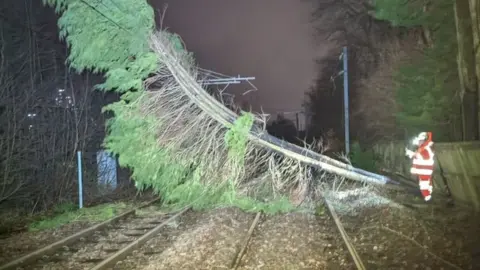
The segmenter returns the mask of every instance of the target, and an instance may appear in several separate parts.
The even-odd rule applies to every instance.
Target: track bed
[[[130,254],[114,264],[111,269],[139,270],[172,269],[271,269],[358,269],[345,243],[337,226],[327,208],[321,214],[305,213],[294,213],[272,216],[261,216],[256,223],[256,214],[247,213],[235,208],[224,208],[201,212],[189,211],[174,219],[141,245],[137,246]],[[480,223],[469,212],[462,209],[442,209],[431,205],[415,209],[396,206],[393,201],[374,206],[364,203],[369,194],[358,196],[362,201],[362,207],[351,200],[346,207],[336,206],[338,217],[348,236],[348,242],[352,243],[366,269],[446,269],[476,269],[473,253],[479,242],[475,238],[479,233]],[[140,234],[147,220],[165,221],[171,214],[161,213],[156,209],[146,209],[143,213],[139,212],[136,219],[132,217],[82,241],[63,249],[25,269],[91,269],[103,258],[129,243],[119,244],[122,240],[131,242],[140,235],[125,236],[125,232],[136,231]],[[355,213],[342,212],[356,206]],[[378,201],[378,196],[370,199]]]

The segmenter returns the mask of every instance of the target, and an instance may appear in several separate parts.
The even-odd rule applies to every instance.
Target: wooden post
[[[474,42],[472,32],[472,23],[470,17],[470,11],[469,2],[465,0],[456,0],[453,7],[454,11],[457,37],[458,51],[457,59],[458,71],[462,101],[462,114],[463,136],[463,141],[469,141],[478,140],[479,130],[478,101],[476,69],[475,58],[471,56],[475,56]]]

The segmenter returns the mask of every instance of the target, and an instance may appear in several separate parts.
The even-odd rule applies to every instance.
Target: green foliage
[[[247,150],[248,134],[250,131],[254,121],[254,116],[250,113],[245,113],[240,117],[239,117],[225,134],[225,140],[226,144],[229,149],[229,157],[237,162],[243,166],[244,162],[244,158]]]
[[[228,149],[228,157],[234,167],[240,168],[243,170],[246,155],[248,139],[248,135],[254,122],[254,114],[244,112],[243,115],[238,118],[225,134],[225,143]],[[221,197],[221,204],[233,205],[245,210],[254,212],[261,211],[268,213],[287,212],[294,209],[287,198],[283,197],[268,203],[262,202],[257,199],[238,195],[232,179],[229,179],[229,187],[225,192],[223,197]],[[265,197],[269,197],[270,194],[265,194]]]
[[[378,19],[387,20],[396,26],[407,27],[421,26],[429,29],[434,46],[424,49],[421,57],[412,60],[399,69],[395,75],[396,89],[396,98],[399,109],[397,116],[398,126],[412,133],[428,130],[433,131],[437,140],[449,140],[454,139],[449,137],[452,133],[449,129],[452,123],[458,119],[459,105],[459,100],[456,95],[458,87],[458,75],[456,59],[457,52],[455,23],[454,18],[452,1],[444,0],[436,1],[428,5],[428,11],[424,12],[423,7],[428,3],[420,1],[410,1],[406,2],[389,0],[375,0],[375,15]]]
[[[157,65],[156,54],[148,52],[137,57],[135,61],[127,63],[126,68],[124,67],[114,68],[107,71],[106,76],[106,82],[96,87],[102,90],[115,90],[118,92],[124,93],[130,90],[139,90],[143,89],[143,78],[145,78],[152,72],[156,69]]]
[[[178,51],[180,51],[184,53],[183,58],[188,62],[194,62],[194,57],[193,53],[187,51],[187,50],[183,42],[183,41],[179,35],[174,33],[174,34],[171,35],[170,39],[174,47]]]
[[[95,222],[104,221],[113,217],[120,211],[128,207],[122,203],[117,204],[110,204],[100,205],[92,207],[79,209],[74,205],[70,204],[65,204],[57,206],[54,211],[54,215],[49,217],[45,217],[40,220],[34,222],[29,225],[29,231],[36,231],[57,228],[63,225],[75,222]]]
[[[260,202],[249,197],[243,196],[238,196],[234,202],[233,200],[233,205],[238,207],[248,212],[257,212],[261,211],[267,214],[287,213],[294,210],[294,207],[286,197],[280,197],[270,202]]]
[[[61,14],[58,24],[60,29],[60,36],[66,39],[70,48],[69,65],[78,71],[89,70],[96,72],[105,72],[106,81],[96,88],[104,90],[112,90],[122,93],[121,101],[105,106],[104,111],[113,111],[114,117],[107,122],[108,134],[104,143],[107,150],[118,156],[119,164],[132,170],[132,177],[140,189],[149,188],[160,194],[166,203],[182,206],[193,204],[194,209],[201,209],[216,206],[238,206],[247,211],[256,211],[261,210],[271,213],[293,209],[286,198],[279,198],[273,202],[263,203],[251,198],[238,196],[232,181],[210,181],[208,186],[203,176],[208,161],[186,160],[170,153],[169,149],[159,148],[155,134],[162,126],[154,116],[148,117],[141,113],[140,106],[144,92],[143,83],[144,79],[157,70],[159,62],[156,55],[149,50],[148,41],[154,26],[154,12],[145,0],[118,0],[114,2],[108,2],[92,0],[44,0],[45,4],[55,7],[57,12]],[[253,123],[253,115],[245,114],[235,122],[225,136],[225,141],[228,148],[229,162],[243,169],[247,142],[247,135]],[[172,35],[171,39],[178,50],[185,50],[179,35]],[[193,55],[184,51],[188,56],[193,61]],[[234,172],[224,172],[227,177]]]
[[[390,21],[393,26],[401,26],[410,27],[423,25],[422,24],[425,19],[424,11],[422,10],[423,6],[421,1],[413,1],[408,4],[404,3],[407,1],[380,0],[374,0],[374,15],[376,19]]]
[[[68,203],[64,203],[56,205],[53,210],[54,214],[61,214],[72,211],[76,210],[79,207],[73,203],[69,202]]]
[[[58,23],[60,31],[60,37],[65,39],[70,49],[68,60],[71,67],[80,72],[87,68],[97,72],[109,71],[116,69],[125,69],[133,74],[132,78],[139,79],[141,74],[134,74],[140,70],[131,67],[142,65],[133,63],[140,61],[145,61],[145,54],[149,53],[148,39],[154,28],[154,14],[153,10],[146,1],[118,0],[110,2],[91,0],[43,0],[45,4],[55,7],[57,12],[61,13]],[[152,65],[142,66],[141,70],[151,72],[146,69]],[[149,74],[143,73],[144,77]]]
[[[315,215],[320,216],[324,216],[326,213],[326,206],[323,202],[322,204],[317,205],[315,211]]]
[[[358,142],[354,142],[351,146],[350,156],[350,160],[353,166],[369,171],[373,172],[377,170],[376,163],[376,157],[372,149],[362,149],[362,148]]]

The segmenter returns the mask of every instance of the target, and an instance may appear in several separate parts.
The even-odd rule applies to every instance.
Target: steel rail
[[[135,214],[137,210],[147,207],[154,203],[159,201],[161,198],[157,198],[142,205],[134,209],[128,211],[98,224],[92,226],[72,235],[32,252],[10,262],[4,265],[0,266],[0,270],[8,270],[15,269],[19,267],[25,266],[43,257],[43,256],[52,254],[59,249],[65,246],[73,244],[81,238],[86,237],[93,234],[97,230],[103,229],[109,225],[127,217]]]
[[[187,207],[182,210],[146,233],[142,236],[125,247],[104,260],[92,268],[90,270],[101,270],[110,268],[114,266],[118,262],[123,260],[135,249],[142,245],[149,240],[155,235],[159,233],[161,229],[172,221],[186,212],[191,208]]]
[[[334,221],[337,228],[341,235],[344,242],[347,247],[348,251],[354,262],[357,269],[360,270],[366,270],[366,268],[363,263],[358,253],[355,248],[346,232],[344,227],[339,218],[335,210],[328,200],[324,197],[325,199],[325,203]]]
[[[237,270],[239,266],[242,259],[246,251],[251,238],[254,230],[256,227],[259,221],[262,214],[262,212],[258,212],[255,217],[247,233],[246,240],[245,238],[244,243],[242,247],[236,255],[235,255],[233,260],[231,264],[231,269]]]
[[[326,198],[325,202],[329,211],[340,234],[342,238],[355,265],[358,270],[366,270],[366,269],[361,258],[357,252],[346,232],[343,225],[340,220],[335,210]],[[237,270],[245,253],[252,236],[254,230],[258,224],[259,220],[261,216],[261,212],[258,212],[255,218],[251,224],[246,236],[244,243],[241,248],[236,254],[230,266],[230,269]]]

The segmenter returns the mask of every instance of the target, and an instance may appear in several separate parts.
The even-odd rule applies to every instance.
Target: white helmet
[[[420,145],[420,144],[428,139],[428,136],[427,132],[421,132],[419,135],[412,140],[412,144],[416,146]]]

